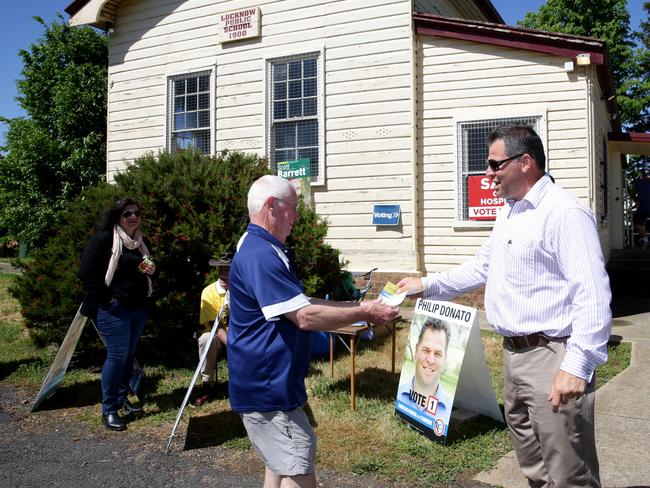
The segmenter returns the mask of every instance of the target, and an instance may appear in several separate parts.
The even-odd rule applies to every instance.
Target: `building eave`
[[[608,135],[608,139],[610,148],[617,150],[623,154],[641,155],[650,156],[650,133],[620,132],[610,132]]]
[[[413,14],[416,35],[443,37],[549,54],[567,58],[577,63],[576,57],[580,54],[589,54],[590,63],[596,67],[596,71],[602,90],[607,96],[607,108],[610,113],[616,113],[618,109],[615,98],[610,98],[615,92],[606,45],[603,41],[590,37],[556,33],[479,21],[451,18],[428,14]]]
[[[75,0],[64,9],[70,16],[69,25],[91,25],[101,29],[106,30],[112,26],[115,22],[116,12],[117,7],[123,0]]]

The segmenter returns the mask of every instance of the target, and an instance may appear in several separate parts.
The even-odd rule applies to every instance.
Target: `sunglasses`
[[[139,217],[141,216],[141,212],[138,210],[134,210],[136,211],[126,211],[121,214],[123,218],[128,218],[132,216]]]
[[[497,160],[491,159],[487,160],[487,163],[490,168],[495,172],[501,170],[499,169],[503,169],[502,166],[509,162],[514,160],[520,158],[526,154],[527,153],[523,153],[501,160]]]

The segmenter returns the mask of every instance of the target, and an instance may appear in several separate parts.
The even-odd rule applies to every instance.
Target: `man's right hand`
[[[367,315],[367,320],[374,325],[382,325],[396,318],[399,313],[399,308],[386,305],[382,303],[379,299],[373,301],[361,302],[361,306],[364,307]]]
[[[397,293],[401,293],[406,292],[407,296],[414,298],[418,298],[423,296],[424,287],[421,278],[417,277],[407,277],[400,280],[397,284]]]

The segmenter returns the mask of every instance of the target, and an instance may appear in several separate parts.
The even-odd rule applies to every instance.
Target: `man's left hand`
[[[556,375],[548,399],[552,405],[552,409],[554,413],[558,412],[560,404],[566,404],[572,398],[578,398],[585,392],[587,385],[587,381],[564,371],[560,370]]]

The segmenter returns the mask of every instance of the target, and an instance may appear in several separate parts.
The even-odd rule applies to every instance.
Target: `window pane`
[[[302,72],[302,62],[300,61],[293,61],[289,63],[288,74],[290,76],[288,76],[290,80],[301,78]]]
[[[204,76],[200,76],[199,79],[199,91],[204,92],[208,92],[210,88],[210,82],[209,77],[210,76],[206,75]]]
[[[297,159],[303,159],[307,158],[310,159],[310,169],[312,175],[318,175],[318,148],[305,148],[298,150]]]
[[[273,64],[273,81],[285,81],[287,78],[287,65],[288,64],[284,63]]]
[[[295,147],[296,143],[296,137],[295,124],[290,123],[288,124],[278,124],[275,129],[275,142],[274,146],[277,148],[291,148]]]
[[[182,130],[186,128],[185,125],[185,115],[183,114],[176,114],[174,118],[174,130]]]
[[[198,123],[199,127],[209,127],[210,125],[210,114],[209,110],[204,110],[206,111],[199,111],[198,114],[199,120],[198,118]]]
[[[313,116],[317,115],[317,105],[316,98],[306,98],[305,100],[304,98],[303,111],[303,116]]]
[[[274,91],[273,96],[274,100],[279,100],[288,98],[287,97],[287,86],[286,82],[282,82],[278,83],[274,83]]]
[[[209,131],[202,130],[202,131],[195,131],[194,146],[195,148],[205,154],[210,153],[210,135]]]
[[[190,112],[186,113],[186,128],[189,129],[196,128],[198,127],[197,114],[196,112]]]
[[[288,116],[289,118],[302,116],[302,100],[300,99],[292,99],[294,100],[289,100],[289,112]]]
[[[303,61],[303,71],[304,69],[303,75],[305,78],[310,77],[316,77],[317,75],[317,66],[316,59],[314,58],[312,59],[308,59]]]
[[[309,120],[298,123],[297,136],[297,144],[299,147],[304,146],[317,146],[318,142],[318,122],[314,120]]]
[[[302,90],[301,88],[302,84],[300,80],[294,80],[296,81],[291,81],[290,80],[288,90],[289,88],[289,98],[300,98],[302,95]]]
[[[182,97],[175,97],[174,106],[174,112],[180,112],[185,111],[185,97],[180,96]]]
[[[210,107],[210,95],[207,93],[203,93],[199,95],[198,102],[198,109],[209,109]]]
[[[195,78],[189,78],[185,81],[187,81],[187,93],[196,93],[197,91],[198,86],[197,79]]]
[[[291,161],[297,159],[295,156],[295,151],[293,150],[276,150],[274,154],[275,154],[275,157],[274,162]]]
[[[316,96],[316,89],[317,85],[316,82],[316,78],[309,78],[303,80],[303,96],[306,97],[312,97]]]
[[[283,101],[279,102],[274,102],[274,113],[273,118],[276,119],[286,119],[287,117],[287,103]]]
[[[187,132],[182,132],[174,135],[173,140],[173,148],[176,150],[182,150],[191,148],[192,140],[191,133]]]
[[[185,93],[185,79],[180,79],[182,80],[176,80],[174,83],[174,91],[175,95],[181,95]]]
[[[192,111],[197,110],[197,96],[195,95],[188,95],[186,99],[187,111]]]

